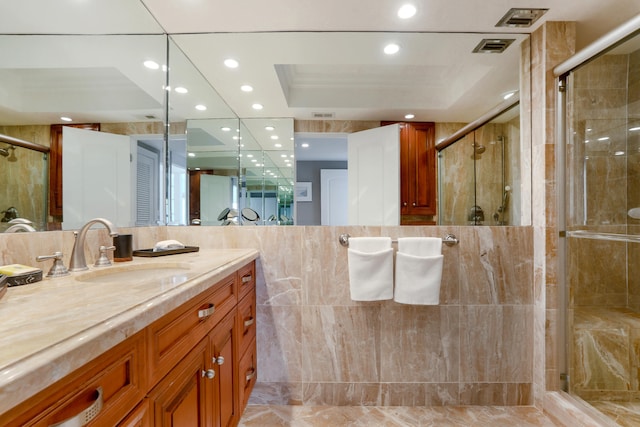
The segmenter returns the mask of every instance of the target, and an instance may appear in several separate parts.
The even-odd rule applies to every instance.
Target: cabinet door
[[[436,187],[435,164],[436,159],[434,133],[434,127],[433,123],[411,123],[407,147],[408,153],[408,162],[407,166],[409,175],[407,185],[409,192],[409,205],[406,214],[411,215],[436,215]]]
[[[176,366],[152,391],[149,396],[153,407],[153,425],[157,427],[203,427],[212,425],[210,407],[212,380],[213,375],[207,370],[209,363],[208,340],[205,338],[186,356]]]
[[[236,320],[236,315],[233,311],[222,320],[214,329],[211,334],[211,346],[212,362],[215,367],[216,375],[214,381],[214,422],[217,427],[228,427],[236,424],[239,419],[237,389],[238,391],[236,370],[237,365],[236,346],[237,335]]]

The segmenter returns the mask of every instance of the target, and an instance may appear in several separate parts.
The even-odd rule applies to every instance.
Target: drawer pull
[[[243,284],[244,283],[247,283],[251,281],[252,279],[252,275],[245,275],[247,276],[243,276],[241,280]]]
[[[94,419],[100,412],[103,406],[103,391],[101,386],[96,389],[97,395],[96,400],[88,407],[78,414],[73,417],[58,423],[52,425],[51,427],[80,427],[84,426]]]
[[[219,357],[213,359],[216,364],[220,365],[224,364],[225,360],[223,356],[219,356]]]
[[[209,304],[209,307],[205,309],[200,309],[198,312],[198,316],[201,320],[202,319],[206,318],[214,314],[215,308],[214,304]]]
[[[244,321],[244,326],[245,328],[251,326],[254,322],[255,321],[254,317],[250,317],[249,319]]]
[[[251,368],[251,369],[248,374],[247,372],[246,379],[246,381],[247,383],[251,381],[255,376],[256,372],[255,368]]]
[[[213,369],[209,369],[207,370],[202,370],[202,377],[205,377],[209,379],[213,379],[215,376],[215,372]]]

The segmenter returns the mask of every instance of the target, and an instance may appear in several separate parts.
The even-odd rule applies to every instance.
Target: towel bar
[[[442,239],[443,243],[448,246],[452,246],[456,245],[460,242],[454,234],[448,234]],[[349,240],[350,236],[347,232],[339,236],[339,242],[342,246],[347,247],[349,246]],[[392,239],[392,243],[397,243],[397,239]]]

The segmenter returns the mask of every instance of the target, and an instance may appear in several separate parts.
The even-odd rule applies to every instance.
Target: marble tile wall
[[[36,224],[38,229],[44,229],[47,221],[45,213],[47,202],[48,165],[43,153],[18,147],[14,150],[9,150],[10,157],[0,156],[0,208],[0,212],[12,207],[16,208],[20,217],[27,218]],[[35,143],[46,147],[50,146],[49,126],[26,125],[24,126],[0,126],[0,133],[29,142]],[[6,223],[0,223],[0,234],[10,225]],[[0,143],[0,148],[9,148],[8,144]],[[1,218],[5,214],[0,214]]]
[[[259,379],[252,397],[253,403],[324,405],[513,405],[532,404],[533,358],[533,290],[532,229],[527,227],[155,227],[131,229],[135,248],[150,247],[158,240],[169,238],[205,248],[253,247],[260,251],[257,274]],[[461,242],[454,247],[442,246],[445,261],[440,306],[401,305],[392,301],[356,302],[350,300],[346,249],[338,244],[338,236],[345,232],[357,236],[442,236],[454,232]],[[34,265],[33,256],[62,249],[67,255],[73,243],[72,232],[58,232],[0,235],[0,259],[3,264],[17,262]],[[90,230],[87,248],[96,247],[109,241],[105,229]],[[91,263],[96,256],[87,252],[87,259]]]
[[[537,405],[543,405],[545,392],[560,389],[560,374],[565,368],[559,349],[562,344],[564,327],[563,318],[564,311],[560,309],[563,302],[558,286],[561,282],[558,258],[559,235],[556,178],[556,169],[565,165],[556,165],[557,126],[555,118],[557,97],[556,80],[552,69],[575,52],[576,26],[574,22],[547,22],[531,34],[529,54],[530,66],[526,66],[526,56],[521,67],[530,72],[530,79],[520,79],[531,85],[531,168],[522,165],[523,171],[531,170],[531,211],[533,228],[534,264],[534,376],[534,399]],[[527,152],[523,149],[523,159],[528,159]],[[525,135],[530,129],[524,129]]]

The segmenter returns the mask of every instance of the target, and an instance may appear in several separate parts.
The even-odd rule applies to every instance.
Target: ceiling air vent
[[[526,9],[512,8],[505,14],[495,26],[498,27],[529,27],[543,15],[549,9]]]
[[[515,39],[484,39],[473,49],[473,53],[500,53],[504,52],[507,48]]]
[[[336,114],[332,113],[314,112],[312,114],[312,118],[319,119],[323,119],[334,118]]]

